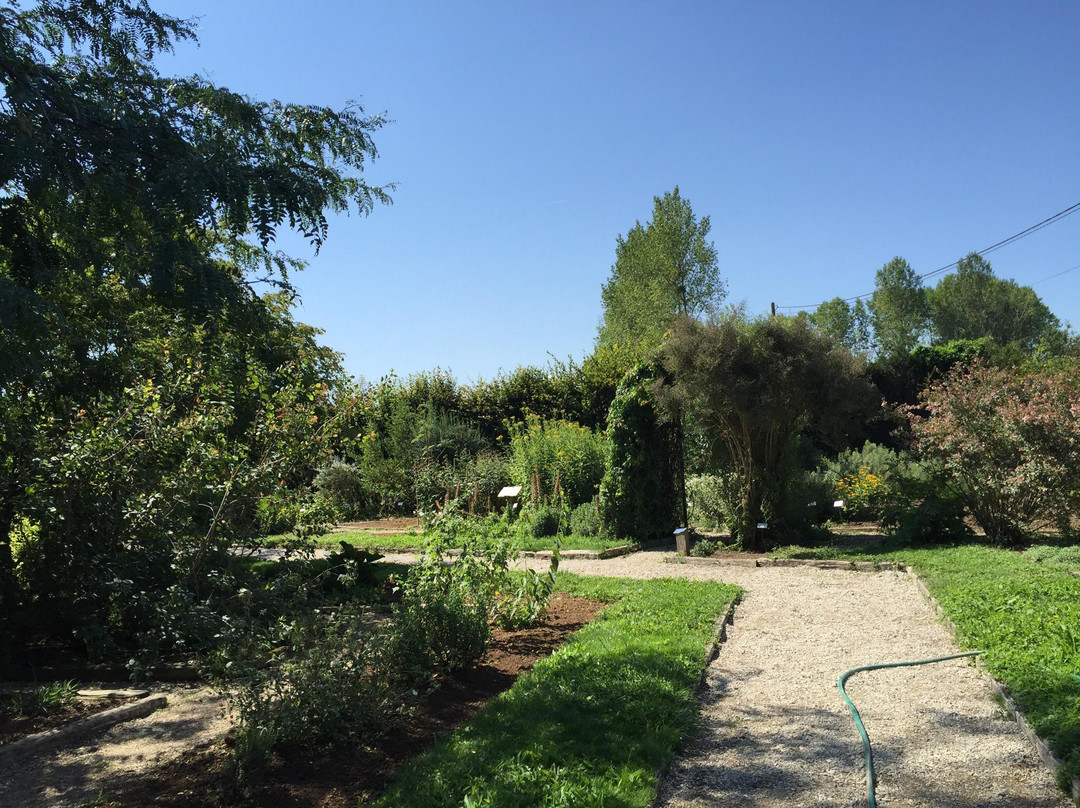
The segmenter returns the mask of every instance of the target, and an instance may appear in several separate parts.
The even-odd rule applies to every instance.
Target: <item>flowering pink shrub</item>
[[[908,408],[917,448],[924,458],[939,463],[944,483],[962,497],[973,516],[991,541],[1009,546],[1019,545],[1032,530],[1053,524],[1064,525],[1077,507],[1080,484],[1080,381],[1067,373],[1033,373],[1022,375],[1015,371],[978,364],[967,367],[958,366],[922,393],[919,407]]]

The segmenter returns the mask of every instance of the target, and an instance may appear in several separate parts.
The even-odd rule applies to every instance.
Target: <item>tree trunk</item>
[[[751,552],[763,552],[766,548],[765,536],[757,526],[761,518],[763,491],[758,481],[753,481],[748,484],[743,493],[741,512],[740,540],[744,551]]]

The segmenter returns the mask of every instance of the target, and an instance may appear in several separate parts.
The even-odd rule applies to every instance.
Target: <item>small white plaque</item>
[[[845,503],[844,504],[844,500],[837,500],[833,502],[833,507],[838,508],[843,508]]]
[[[760,529],[766,529],[768,528],[768,524],[764,522],[761,522],[757,523],[757,528]]]
[[[496,498],[511,498],[519,496],[523,486],[508,486],[501,489]]]

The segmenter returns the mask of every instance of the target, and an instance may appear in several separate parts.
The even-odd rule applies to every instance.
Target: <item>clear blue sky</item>
[[[344,353],[349,372],[374,380],[394,368],[400,375],[440,366],[464,381],[591,350],[601,312],[600,289],[611,269],[616,236],[651,214],[652,198],[678,185],[699,216],[709,215],[730,302],[744,301],[754,313],[872,291],[874,271],[898,254],[922,274],[995,242],[1080,201],[1080,4],[1073,2],[564,2],[526,3],[171,0],[152,4],[163,12],[199,19],[200,47],[184,45],[160,63],[165,73],[199,73],[248,96],[341,107],[351,98],[395,121],[376,137],[381,156],[366,175],[370,183],[398,182],[394,206],[334,221],[327,244],[317,258],[298,240],[283,245],[312,264],[297,280],[304,299],[298,318],[326,330],[325,342]],[[989,256],[997,275],[1033,286],[1060,318],[1080,327],[1080,270],[1043,280],[1080,265],[1079,213]]]

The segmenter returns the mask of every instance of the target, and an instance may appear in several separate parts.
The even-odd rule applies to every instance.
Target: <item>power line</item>
[[[1055,223],[1080,210],[1079,202],[1013,235],[977,252],[978,255],[985,256]],[[958,266],[959,261],[954,261],[939,268],[918,276],[919,281],[942,274]],[[822,303],[799,306],[774,306],[780,310],[796,310],[817,309]],[[843,302],[850,303],[871,296],[874,292],[869,292],[844,299]],[[1058,274],[1064,274],[1080,267],[1075,267]]]
[[[1031,284],[1033,286],[1069,273],[1080,269],[1080,264],[1077,265],[1035,282]]]

